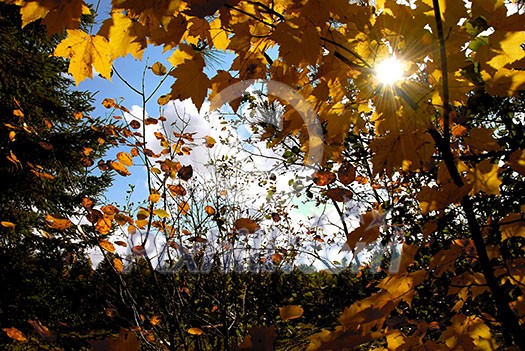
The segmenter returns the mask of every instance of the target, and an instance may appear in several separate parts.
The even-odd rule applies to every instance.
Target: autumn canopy
[[[334,204],[341,216],[349,199],[358,201],[361,188],[368,191],[360,200],[370,202],[357,229],[351,230],[342,224],[348,250],[354,250],[359,243],[395,240],[405,242],[399,269],[367,284],[375,289],[342,311],[336,327],[310,335],[308,350],[342,350],[367,345],[377,350],[472,350],[525,349],[525,241],[525,202],[523,196],[525,169],[524,109],[525,73],[525,15],[522,1],[486,0],[469,2],[436,0],[354,2],[335,0],[230,0],[226,1],[188,0],[113,0],[111,13],[97,13],[81,0],[53,1],[6,1],[19,6],[23,27],[40,20],[50,35],[66,32],[52,54],[69,60],[68,71],[77,84],[97,74],[108,80],[117,79],[112,66],[128,54],[140,60],[149,46],[158,46],[171,54],[165,63],[158,62],[148,67],[154,75],[171,80],[171,87],[159,92],[158,105],[163,106],[174,100],[190,100],[199,109],[229,86],[246,80],[259,79],[284,83],[299,94],[315,112],[322,132],[323,153],[308,182],[322,201]],[[97,231],[96,244],[113,256],[119,243],[111,238],[112,230],[121,225],[131,234],[154,227],[172,237],[177,226],[170,221],[177,216],[190,216],[195,210],[186,193],[193,176],[193,167],[176,162],[178,156],[191,153],[186,144],[195,141],[192,132],[175,135],[179,142],[172,144],[172,135],[155,134],[163,148],[163,159],[139,142],[100,167],[127,177],[139,158],[162,160],[159,167],[147,167],[151,176],[162,180],[154,187],[151,182],[146,206],[131,214],[110,204],[96,210],[87,198],[82,205]],[[293,156],[303,161],[311,146],[307,127],[299,112],[275,96],[268,97],[284,104],[282,130],[267,128],[263,136],[270,146],[284,145],[291,138],[298,143]],[[231,230],[252,234],[261,229],[256,220],[242,217],[230,223]],[[448,299],[447,315],[439,317],[421,312],[421,306],[433,305],[435,299]],[[294,304],[280,309],[281,318],[292,323],[308,310]],[[212,58],[215,51],[225,51],[234,56],[231,66],[215,70]],[[131,123],[120,133],[127,138],[145,125],[163,121],[145,117]],[[71,219],[46,214],[47,225],[58,231],[72,227]],[[219,221],[218,207],[207,203],[204,215]],[[108,97],[103,106],[120,111],[130,112]],[[99,26],[81,24],[83,16],[94,15]],[[121,258],[110,256],[117,272],[123,271]],[[394,79],[384,79],[389,69],[403,71]],[[203,141],[209,149],[218,141],[207,135]],[[230,101],[230,107],[237,112],[241,99]],[[192,337],[202,336],[202,329],[190,329]],[[388,223],[382,227],[374,225],[379,217]],[[397,66],[381,66],[395,57]],[[145,244],[132,248],[143,255]],[[167,208],[168,197],[174,199],[175,207]],[[280,262],[285,254],[279,253],[273,260]],[[277,213],[271,215],[276,223],[281,219]],[[402,227],[402,235],[390,231]],[[14,223],[1,222],[6,229]]]

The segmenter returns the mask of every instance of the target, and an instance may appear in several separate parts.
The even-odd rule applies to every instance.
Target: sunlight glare
[[[402,79],[404,75],[404,71],[403,67],[402,62],[394,57],[391,57],[382,61],[376,66],[375,71],[375,75],[379,82],[385,85],[391,85]]]

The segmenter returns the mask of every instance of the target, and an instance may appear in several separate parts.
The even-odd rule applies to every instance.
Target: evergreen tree
[[[75,225],[68,224],[69,228],[59,231],[49,225],[52,218],[80,218],[83,198],[98,198],[112,181],[109,172],[93,172],[96,159],[101,157],[112,143],[115,128],[105,120],[88,116],[92,108],[92,94],[71,89],[72,82],[67,73],[67,61],[51,55],[61,36],[47,38],[45,27],[35,22],[21,29],[21,20],[17,7],[0,3],[0,114],[2,118],[0,125],[0,262],[2,268],[0,278],[0,328],[16,327],[26,333],[33,329],[28,321],[37,320],[55,331],[62,329],[58,336],[59,342],[65,333],[82,331],[79,327],[87,325],[97,317],[95,303],[93,281],[90,276],[91,268],[84,250],[90,242],[80,235]],[[0,332],[0,345],[7,345],[12,341],[5,333]],[[48,341],[54,341],[57,337],[51,336]]]

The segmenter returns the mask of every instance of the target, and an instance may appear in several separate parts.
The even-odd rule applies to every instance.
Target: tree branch
[[[466,216],[468,224],[477,252],[482,271],[488,286],[493,296],[493,300],[497,308],[497,312],[499,316],[499,320],[506,332],[504,335],[508,338],[510,337],[521,350],[525,350],[525,338],[522,337],[524,332],[520,325],[517,317],[511,309],[509,305],[510,301],[509,297],[503,290],[499,284],[494,274],[494,271],[487,253],[486,248],[479,225],[474,212],[472,201],[467,194],[462,201],[462,206]],[[512,340],[508,340],[509,344],[512,344]]]

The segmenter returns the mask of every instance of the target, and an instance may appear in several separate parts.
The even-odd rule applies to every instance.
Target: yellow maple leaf
[[[291,23],[283,22],[277,25],[272,37],[279,45],[279,53],[283,58],[284,62],[290,65],[298,65],[303,63],[310,64],[314,64],[317,60],[320,48],[320,36],[315,27],[305,18],[301,17]]]
[[[221,29],[221,20],[222,19],[218,18],[210,23],[210,35],[212,39],[213,45],[216,49],[221,50],[226,50],[228,46],[230,41],[228,35],[228,34],[225,30]]]
[[[100,35],[109,38],[109,44],[112,56],[113,59],[131,54],[134,57],[140,59],[147,44],[146,39],[146,30],[143,25],[123,13],[114,11],[111,15],[111,18],[105,20],[98,33]]]
[[[484,160],[475,167],[471,169],[469,173],[466,177],[469,182],[473,186],[471,194],[475,194],[482,191],[489,195],[500,195],[500,186],[502,182],[498,177],[500,167],[496,164],[492,164],[489,160]]]
[[[39,19],[43,19],[42,22],[46,27],[49,35],[59,33],[67,29],[75,29],[79,27],[81,20],[81,15],[91,14],[89,9],[86,5],[83,0],[55,1],[57,0],[41,0],[39,1],[25,1],[21,7],[20,12],[22,16],[22,27],[24,27],[28,24]]]
[[[107,39],[98,35],[90,35],[81,30],[67,30],[67,37],[55,48],[54,55],[69,58],[70,62],[68,72],[72,74],[77,84],[77,85],[87,77],[93,78],[93,68],[102,76],[109,79],[111,75],[111,69],[112,61],[110,45]]]
[[[168,61],[175,67],[176,67],[181,64],[188,60],[191,60],[195,55],[196,54],[192,47],[186,44],[181,44],[178,49],[174,51],[172,55],[168,58]]]
[[[450,319],[451,323],[441,335],[440,340],[445,342],[449,349],[456,349],[459,347],[466,350],[494,350],[498,349],[497,344],[490,332],[490,328],[485,324],[483,320],[475,316],[469,316],[462,314],[457,314]]]
[[[189,98],[191,98],[197,109],[200,109],[207,95],[208,90],[211,86],[210,80],[203,71],[204,65],[204,60],[202,56],[196,55],[191,60],[187,60],[180,64],[171,74],[177,79],[171,87],[172,90],[170,94],[172,98],[183,100]]]
[[[497,46],[494,50],[495,55],[486,63],[493,67],[496,71],[497,70],[524,57],[525,57],[525,51],[521,48],[521,44],[525,41],[525,33],[521,31],[517,32],[507,32],[499,31],[492,34],[489,38],[491,44],[495,42]]]

